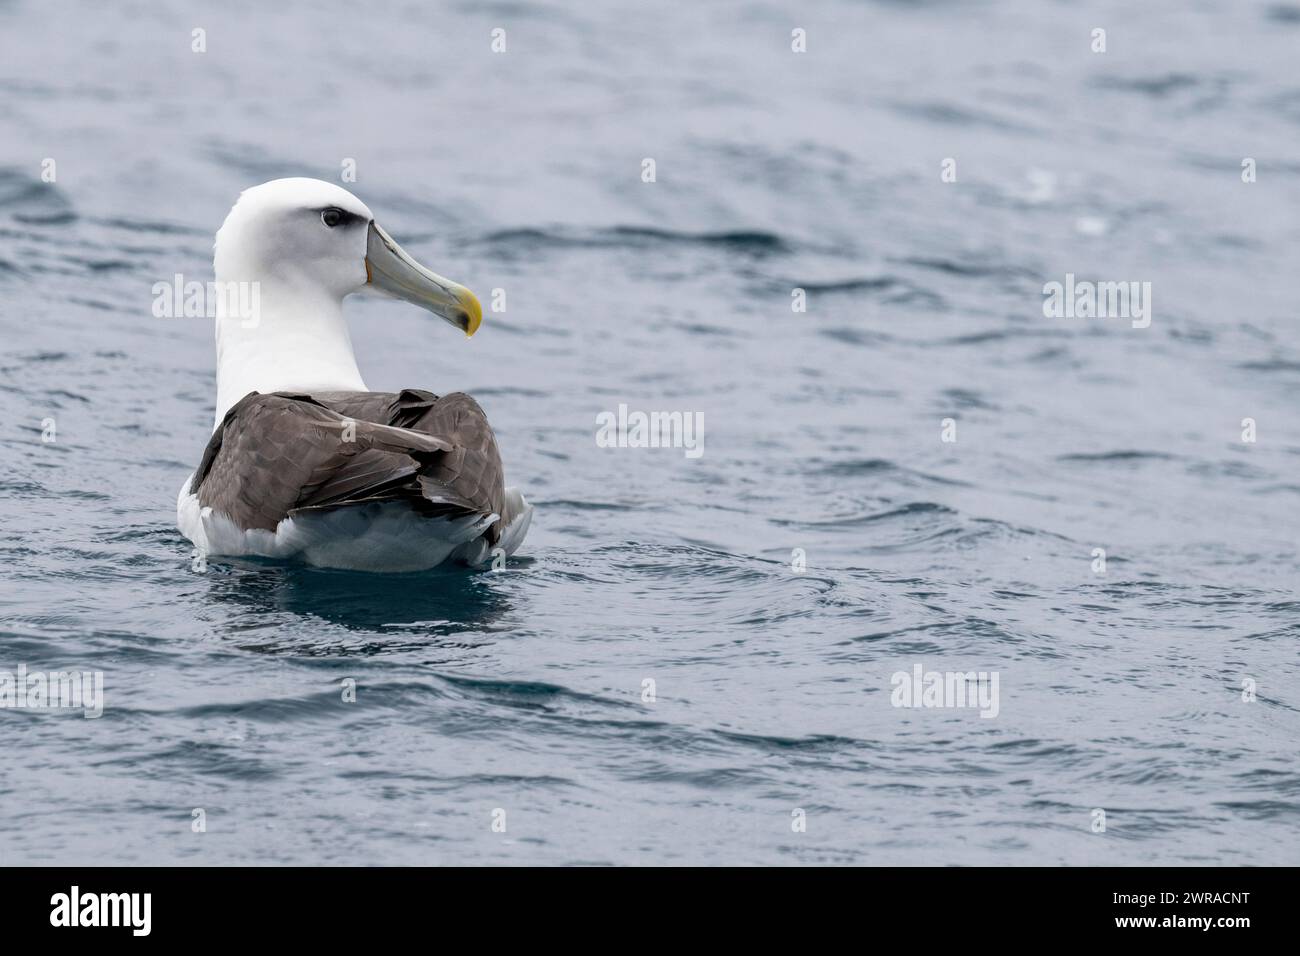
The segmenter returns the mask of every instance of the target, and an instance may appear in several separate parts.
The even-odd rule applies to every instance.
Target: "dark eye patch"
[[[354,222],[359,221],[361,217],[337,207],[326,207],[320,211],[321,220],[328,228],[334,228],[341,225],[346,226]]]

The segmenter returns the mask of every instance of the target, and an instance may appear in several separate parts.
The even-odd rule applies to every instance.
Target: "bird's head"
[[[214,263],[218,280],[275,281],[307,292],[318,291],[340,299],[356,291],[371,290],[410,302],[438,315],[471,337],[481,324],[482,308],[472,291],[421,266],[378,225],[368,206],[339,185],[308,178],[288,178],[267,182],[244,191],[216,235]]]

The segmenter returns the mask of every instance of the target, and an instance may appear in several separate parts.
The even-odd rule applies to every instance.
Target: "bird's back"
[[[205,540],[194,542],[210,553],[295,557],[326,566],[402,570],[430,567],[456,557],[477,564],[503,543],[508,554],[520,544],[532,510],[518,493],[508,494],[495,437],[479,404],[463,392],[441,396],[415,389],[396,392],[252,393],[233,406],[213,434],[197,470],[178,504],[178,522],[190,538],[197,508]]]

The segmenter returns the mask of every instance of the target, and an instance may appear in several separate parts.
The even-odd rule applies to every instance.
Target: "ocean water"
[[[353,4],[0,4],[0,672],[102,671],[103,714],[0,708],[0,864],[1294,864],[1300,847],[1300,556],[1300,315],[1300,6],[1292,3],[1092,2],[543,3]],[[370,387],[470,391],[494,421],[508,474],[538,509],[525,547],[503,572],[377,576],[214,559],[200,571],[174,525],[176,493],[207,441],[214,397],[211,321],[152,316],[154,283],[210,278],[212,235],[242,188],[289,174],[336,180],[351,160],[356,192],[404,247],[441,273],[506,301],[471,342],[408,304],[358,299],[348,307],[360,363]],[[595,417],[618,407],[703,414],[704,450],[598,447]],[[1150,282],[1150,320],[1045,317],[1044,284],[1078,280]],[[897,707],[894,675],[923,671],[997,674],[997,707]]]

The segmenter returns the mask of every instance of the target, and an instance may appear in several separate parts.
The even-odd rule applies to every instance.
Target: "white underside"
[[[468,516],[452,519],[426,517],[400,502],[373,502],[302,514],[282,520],[274,531],[241,529],[225,515],[200,506],[187,477],[177,498],[177,528],[206,556],[249,556],[298,561],[320,567],[368,571],[395,572],[427,570],[444,564],[461,563],[476,567],[491,562],[494,554],[483,534],[498,516]],[[528,530],[533,510],[517,489],[508,488],[505,494],[516,516],[504,530],[497,546],[509,557],[519,548]]]

